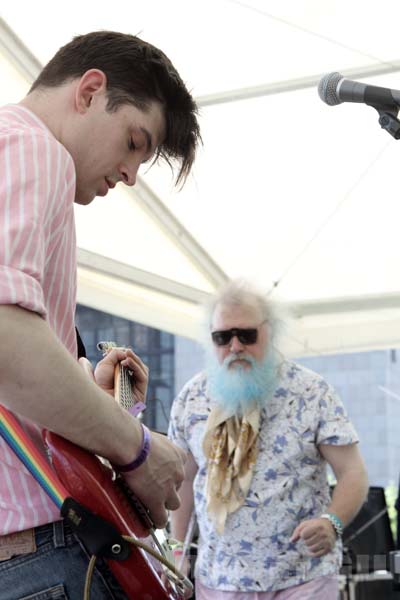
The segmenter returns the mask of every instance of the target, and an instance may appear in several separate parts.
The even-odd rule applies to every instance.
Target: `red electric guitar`
[[[121,535],[137,539],[144,538],[147,545],[152,545],[165,558],[171,560],[166,544],[161,544],[154,532],[152,523],[146,510],[125,485],[122,477],[118,475],[105,462],[89,452],[51,432],[46,432],[45,439],[53,466],[61,482],[74,499],[113,525]],[[182,600],[193,586],[187,578],[179,577],[140,547],[132,545],[130,555],[125,561],[108,560],[108,565],[122,588],[131,600]],[[115,381],[116,395],[126,407],[133,404],[131,379],[126,368],[117,365]],[[107,343],[110,348],[116,344]]]

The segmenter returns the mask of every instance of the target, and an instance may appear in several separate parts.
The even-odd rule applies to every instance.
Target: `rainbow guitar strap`
[[[5,406],[0,404],[0,434],[42,488],[60,510],[60,515],[70,524],[71,528],[77,535],[92,555],[117,560],[125,560],[129,556],[131,551],[129,543],[122,537],[114,526],[85,507],[72,498],[42,454],[37,449],[16,418]]]

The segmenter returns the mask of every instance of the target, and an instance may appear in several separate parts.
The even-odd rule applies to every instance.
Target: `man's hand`
[[[176,510],[181,504],[177,493],[184,478],[184,464],[186,460],[186,453],[167,439],[167,437],[151,431],[150,452],[145,462],[135,470],[124,474],[125,480],[134,493],[149,511],[151,518],[157,528],[162,528],[168,523],[168,510]],[[133,392],[136,401],[144,402],[146,397],[148,378],[148,368],[132,350],[128,349],[114,348],[98,363],[93,375],[90,362],[83,358],[79,361],[81,365],[103,390],[114,396],[114,374],[115,366],[119,363],[133,372],[134,388]]]
[[[151,431],[151,441],[150,452],[145,462],[135,470],[124,474],[125,480],[134,493],[147,508],[154,523],[157,528],[163,528],[168,523],[168,510],[176,510],[180,505],[178,491],[184,478],[184,464],[186,460],[185,452],[168,440],[166,436]]]
[[[106,392],[114,397],[114,376],[115,368],[118,363],[132,371],[133,387],[132,391],[135,403],[140,402],[145,403],[146,399],[149,372],[148,368],[131,349],[115,348],[108,352],[106,356],[97,364],[94,373],[92,375],[98,385]],[[88,360],[81,358],[79,362],[87,372],[91,371],[91,366]]]
[[[336,533],[333,526],[327,518],[316,518],[303,521],[296,527],[290,539],[291,543],[300,539],[303,540],[311,556],[320,557],[332,551],[336,540]]]

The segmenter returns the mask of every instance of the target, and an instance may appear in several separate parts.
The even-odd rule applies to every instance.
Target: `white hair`
[[[228,282],[219,289],[208,305],[208,322],[210,327],[216,308],[221,305],[226,306],[243,306],[258,309],[262,320],[267,322],[270,328],[271,333],[271,337],[274,341],[281,324],[281,318],[280,316],[281,308],[265,294],[245,279],[235,279]]]

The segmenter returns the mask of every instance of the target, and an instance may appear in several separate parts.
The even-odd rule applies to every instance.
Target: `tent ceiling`
[[[189,182],[179,193],[175,190],[169,169],[161,164],[144,173],[133,190],[117,189],[87,207],[76,207],[79,254],[79,302],[190,337],[197,337],[201,320],[199,305],[227,277],[246,276],[285,304],[293,314],[286,337],[289,354],[332,352],[400,345],[400,282],[398,230],[400,207],[397,191],[399,145],[379,128],[377,112],[363,105],[347,104],[331,108],[320,102],[315,89],[322,73],[338,70],[348,77],[387,87],[400,88],[400,49],[396,35],[400,7],[396,1],[382,0],[378,6],[356,0],[258,0],[148,1],[144,3],[115,1],[111,10],[106,2],[34,3],[4,0],[1,7],[0,48],[1,103],[18,101],[39,69],[73,35],[96,29],[113,29],[135,33],[165,50],[199,101],[203,144]],[[38,14],[47,14],[42,27],[36,26]]]

